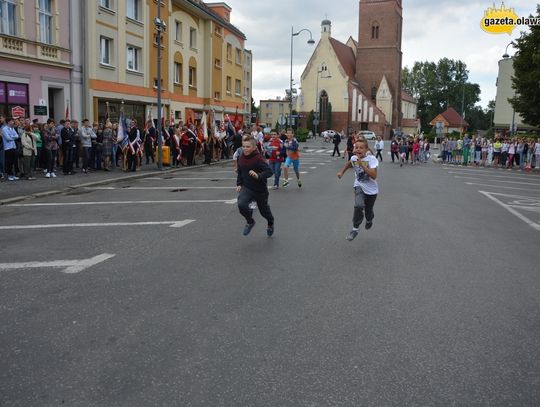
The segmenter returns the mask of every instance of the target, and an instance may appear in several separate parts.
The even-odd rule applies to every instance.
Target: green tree
[[[461,114],[463,109],[466,115],[474,110],[475,104],[479,101],[480,89],[479,85],[468,82],[468,71],[464,62],[443,58],[436,63],[432,62],[415,62],[412,68],[405,67],[402,71],[402,89],[418,100],[418,117],[421,122],[422,130],[428,134],[431,127],[429,123],[434,117],[448,108],[452,107]]]
[[[514,75],[512,79],[513,88],[516,92],[514,97],[509,100],[516,112],[520,113],[524,122],[535,127],[540,125],[540,25],[529,26],[531,32],[527,33],[522,33],[521,37],[515,41],[515,48],[518,50],[513,58]],[[540,5],[537,5],[537,17],[540,17]]]

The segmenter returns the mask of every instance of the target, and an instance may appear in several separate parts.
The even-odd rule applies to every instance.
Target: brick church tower
[[[361,88],[366,96],[376,103],[381,83],[389,89],[391,98],[391,109],[388,103],[389,111],[385,113],[393,129],[401,128],[401,84],[400,80],[402,61],[401,41],[402,37],[402,0],[359,0],[359,28],[358,45],[356,59],[356,78]],[[382,80],[386,78],[386,85]]]

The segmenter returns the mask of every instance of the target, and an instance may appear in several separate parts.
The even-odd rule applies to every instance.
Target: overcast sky
[[[444,57],[464,61],[469,71],[469,81],[481,85],[481,106],[486,107],[489,100],[495,99],[498,63],[508,43],[519,36],[526,26],[517,26],[511,34],[489,34],[480,29],[480,21],[488,7],[493,6],[494,1],[464,0],[441,1],[427,0],[403,0],[403,66],[412,67],[415,61],[437,61]],[[231,20],[247,37],[245,47],[253,51],[253,96],[258,106],[260,100],[284,95],[284,90],[289,87],[290,64],[290,48],[291,26],[296,31],[305,28],[310,29],[317,44],[320,38],[320,22],[327,17],[332,23],[332,37],[344,43],[351,36],[356,40],[358,36],[358,0],[312,0],[308,1],[288,0],[225,0],[232,9]],[[297,84],[314,47],[307,44],[309,33],[302,33],[294,38],[293,78]],[[536,13],[536,0],[506,0],[504,6],[513,8],[518,16],[525,17]],[[514,52],[511,45],[507,50],[511,56]],[[500,0],[495,5],[500,8]]]

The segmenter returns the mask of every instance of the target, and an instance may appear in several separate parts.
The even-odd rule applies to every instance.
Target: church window
[[[320,119],[321,121],[325,121],[327,120],[328,102],[328,96],[327,91],[323,90],[320,95],[319,104]]]
[[[373,102],[374,100],[375,102],[377,93],[377,89],[376,87],[372,87],[371,92],[371,98]]]
[[[378,39],[379,37],[379,27],[378,23],[373,23],[372,28],[371,38],[374,39]]]

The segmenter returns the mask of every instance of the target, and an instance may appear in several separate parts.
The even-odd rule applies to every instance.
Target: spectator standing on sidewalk
[[[45,127],[44,134],[44,140],[46,159],[46,169],[47,171],[45,175],[46,179],[51,177],[56,178],[56,175],[54,170],[56,162],[58,149],[59,149],[58,142],[59,136],[56,132],[54,119],[49,119]]]
[[[43,161],[43,142],[42,129],[42,125],[38,125],[36,122],[32,126],[32,130],[34,137],[36,145],[36,153],[34,161],[32,164],[34,172],[38,169],[44,168]]]
[[[23,149],[23,172],[25,180],[35,180],[33,173],[33,165],[37,151],[35,138],[30,125],[27,125],[21,138],[21,142]]]
[[[20,138],[18,133],[14,128],[15,122],[13,118],[7,118],[5,123],[2,129],[2,136],[4,149],[5,159],[5,171],[7,174],[9,181],[15,181],[19,179],[16,173],[17,150],[15,141]]]
[[[63,165],[63,173],[66,175],[73,175],[73,158],[75,143],[74,136],[74,132],[71,126],[71,120],[66,120],[63,128],[61,132],[62,145]]]
[[[90,156],[92,147],[92,141],[96,139],[96,135],[91,127],[88,119],[84,119],[82,122],[82,127],[80,130],[80,134],[82,153],[82,169],[83,173],[88,173]]]
[[[113,135],[112,124],[108,119],[103,130],[103,138],[102,151],[104,166],[104,171],[111,171],[111,159],[112,153]]]

